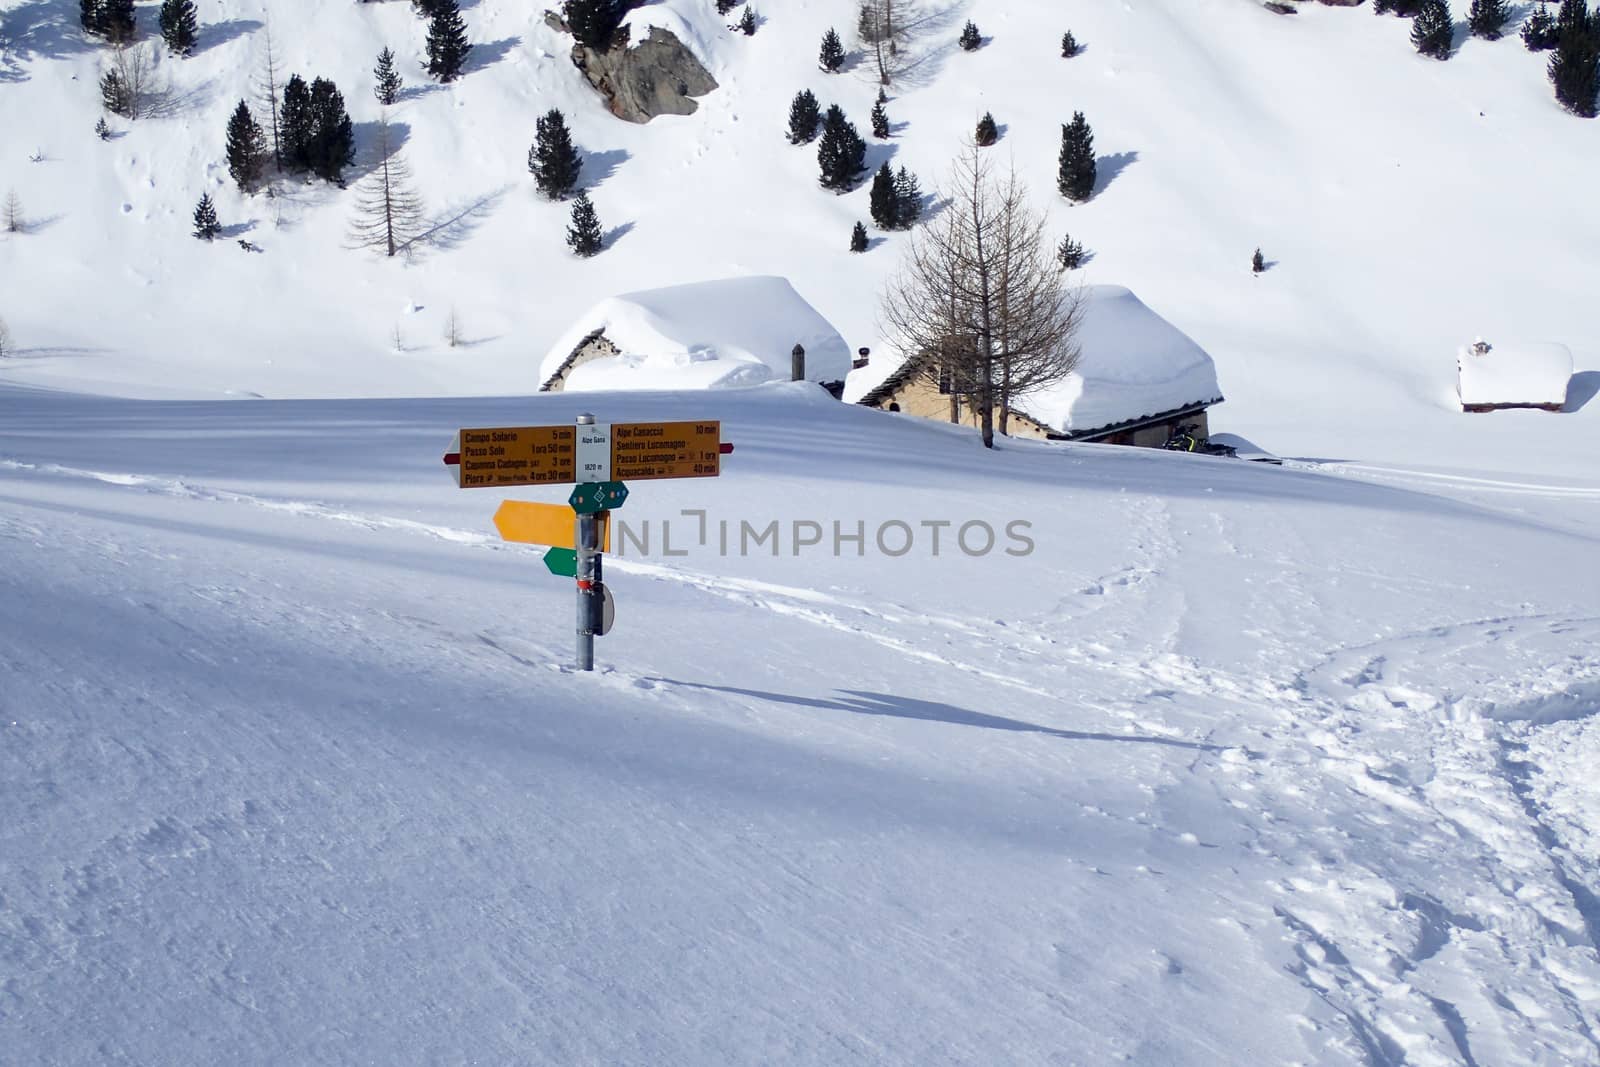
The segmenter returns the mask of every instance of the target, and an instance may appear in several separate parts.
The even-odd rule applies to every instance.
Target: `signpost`
[[[593,637],[610,632],[614,618],[614,599],[603,581],[602,554],[610,548],[610,511],[621,507],[630,493],[624,481],[719,476],[721,456],[733,452],[733,444],[721,442],[719,421],[598,423],[590,413],[577,416],[576,425],[463,429],[454,436],[443,460],[462,489],[551,484],[576,484],[566,506],[520,501],[504,501],[493,518],[503,540],[548,545],[543,563],[552,574],[575,578],[577,590],[576,621],[576,664],[579,670],[593,670]]]

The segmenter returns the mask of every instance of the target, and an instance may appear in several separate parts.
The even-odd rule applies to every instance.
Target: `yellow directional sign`
[[[576,481],[575,426],[558,426],[462,429],[458,436],[459,450],[451,450],[458,462],[454,464],[461,487],[482,487],[561,483]]]
[[[503,502],[495,514],[494,523],[503,540],[571,549],[575,548],[575,513],[569,505],[507,500]],[[610,552],[610,513],[600,513],[600,545],[603,552]]]
[[[612,461],[608,479],[619,481],[671,478],[714,477],[720,474],[720,423],[716,421],[693,422],[615,423],[611,425]]]

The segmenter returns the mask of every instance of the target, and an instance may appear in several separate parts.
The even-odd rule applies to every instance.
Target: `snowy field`
[[[1094,446],[1012,445],[986,456],[969,432],[837,405],[809,386],[736,393],[460,400],[149,402],[0,388],[0,946],[0,1059],[17,1063],[529,1063],[1600,1064],[1600,718],[1600,580],[1594,567],[1600,479],[1497,479],[1294,461],[1284,467]],[[501,495],[454,489],[438,455],[457,426],[563,421],[602,398],[610,418],[719,417],[736,448],[719,480],[638,483],[621,516],[654,523],[651,555],[610,561],[619,619],[591,676],[570,671],[572,587],[544,572],[536,549],[498,543],[488,521]],[[1027,523],[1032,553],[972,555],[921,537],[936,522]],[[718,552],[718,524],[782,522],[781,554]],[[912,552],[884,557],[873,532],[897,519],[919,534]],[[831,522],[867,526],[866,555],[833,556]],[[824,524],[823,545],[793,551],[794,522]]]

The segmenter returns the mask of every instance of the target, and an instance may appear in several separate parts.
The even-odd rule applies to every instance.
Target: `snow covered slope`
[[[34,225],[27,235],[0,238],[0,311],[24,351],[0,376],[124,393],[288,396],[513,394],[537,388],[538,360],[579,309],[615,293],[744,273],[786,275],[855,346],[885,350],[876,333],[875,297],[904,240],[890,234],[861,257],[845,252],[850,225],[868,216],[866,187],[839,198],[817,188],[814,148],[787,146],[782,134],[789,97],[804,86],[843,106],[862,129],[878,86],[859,51],[839,76],[816,69],[817,41],[830,25],[851,39],[852,0],[793,0],[765,6],[755,37],[730,33],[704,0],[664,0],[633,16],[678,27],[721,83],[695,115],[634,126],[612,119],[566,60],[568,41],[544,26],[537,6],[482,0],[464,9],[476,47],[462,81],[441,89],[421,76],[422,27],[405,3],[327,5],[279,0],[269,5],[281,68],[336,79],[368,148],[377,114],[368,73],[379,48],[394,45],[411,88],[391,114],[437,225],[435,243],[407,264],[344,249],[350,194],[287,182],[276,199],[241,200],[221,167],[223,127],[264,53],[265,10],[239,0],[203,4],[200,54],[158,67],[170,91],[157,117],[118,127],[111,143],[95,140],[97,50],[84,43],[68,0],[32,0],[5,11],[0,188],[15,187]],[[1600,352],[1589,307],[1600,210],[1591,185],[1600,163],[1595,127],[1556,109],[1538,58],[1515,40],[1465,40],[1447,64],[1414,55],[1403,20],[1312,4],[1286,19],[1245,0],[1027,3],[921,1],[925,18],[889,97],[894,138],[870,144],[869,163],[907,164],[931,188],[985,110],[1001,124],[996,157],[1013,161],[1062,230],[1094,252],[1085,279],[1128,286],[1215,356],[1228,403],[1214,421],[1281,453],[1556,475],[1580,473],[1594,444]],[[1571,345],[1582,377],[1573,414],[1463,415],[1454,408],[1454,349],[1476,336],[1547,338]],[[536,117],[554,105],[568,113],[611,247],[592,261],[570,259],[562,242],[567,208],[537,200],[523,162]],[[1077,109],[1091,120],[1100,157],[1100,189],[1091,203],[1071,208],[1052,191],[1060,126]],[[259,244],[260,255],[189,238],[189,213],[211,191],[231,236]],[[953,39],[970,16],[988,39],[977,53],[960,53]],[[454,308],[468,344],[449,349],[440,338]],[[1070,27],[1086,49],[1063,61],[1055,44]],[[1258,244],[1271,266],[1258,278],[1246,268]]]
[[[837,405],[813,387],[780,385],[743,392],[458,400],[145,402],[0,387],[0,955],[0,1058],[20,1063],[180,1062],[1454,1064],[1600,1064],[1600,790],[1591,769],[1600,742],[1595,480],[1441,481],[1386,467],[1359,475],[1094,446],[980,448],[968,431]],[[608,562],[620,614],[595,675],[570,673],[571,585],[546,574],[535,550],[497,542],[488,519],[501,497],[454,489],[437,457],[457,426],[562,421],[601,399],[610,418],[720,418],[736,449],[718,480],[638,483],[620,516],[651,533],[652,550]],[[775,522],[782,545],[720,553],[720,526]]]

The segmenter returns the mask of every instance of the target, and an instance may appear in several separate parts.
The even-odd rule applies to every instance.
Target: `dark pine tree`
[[[1426,0],[1374,0],[1374,14],[1392,13],[1403,17],[1413,17],[1418,14]]]
[[[858,220],[854,225],[851,235],[849,249],[852,253],[862,253],[868,249],[869,241],[866,227]]]
[[[315,124],[311,106],[309,88],[301,76],[294,74],[284,83],[282,106],[280,114],[281,156],[283,164],[290,171],[304,171],[310,168],[309,147],[313,138]]]
[[[1085,250],[1081,243],[1074,240],[1069,236],[1064,236],[1057,250],[1057,259],[1062,270],[1070,270],[1077,269],[1082,266],[1086,255]]]
[[[1251,264],[1252,273],[1258,274],[1264,272],[1266,268],[1265,259],[1259,246],[1254,252],[1252,257]]]
[[[753,36],[757,28],[757,15],[752,7],[747,6],[737,26],[742,33],[747,36]]]
[[[874,138],[887,139],[890,135],[890,126],[884,102],[875,102],[870,114],[870,124]]]
[[[821,185],[841,194],[852,188],[865,169],[865,144],[855,127],[837,105],[830,105],[824,116],[818,152]]]
[[[1453,37],[1453,20],[1446,0],[1423,0],[1421,8],[1414,19],[1411,37],[1413,45],[1420,54],[1441,60],[1450,59]]]
[[[564,199],[576,186],[583,162],[574,146],[562,113],[557,109],[552,109],[537,121],[535,140],[529,151],[528,166],[541,193],[551,200]]]
[[[719,15],[726,15],[738,4],[739,0],[715,0],[715,9]]]
[[[111,136],[111,131],[103,116],[98,119],[94,128],[97,136],[103,141],[108,141]]]
[[[888,100],[885,89],[880,86],[875,102],[882,104],[886,104]]]
[[[1510,11],[1505,0],[1472,0],[1468,21],[1470,31],[1473,35],[1486,40],[1498,40],[1502,35],[1502,28],[1509,17]]]
[[[132,43],[137,33],[136,15],[133,0],[99,0],[99,32],[114,44]]]
[[[197,41],[198,30],[196,9],[193,0],[163,0],[159,14],[159,23],[162,37],[173,54],[187,57],[192,53]]]
[[[353,125],[340,92],[334,83],[326,79],[315,78],[310,88],[309,103],[312,119],[312,134],[306,150],[308,167],[315,175],[327,181],[342,184],[342,169],[354,160],[354,142]]]
[[[1096,167],[1092,131],[1082,112],[1075,112],[1071,123],[1063,126],[1058,171],[1058,188],[1062,195],[1076,202],[1085,202],[1092,196],[1096,180]]]
[[[981,44],[981,35],[975,24],[969,20],[966,24],[958,40],[959,45],[963,50],[971,52],[977,50]]]
[[[427,21],[431,20],[439,0],[412,0],[412,5],[414,12],[418,18]]]
[[[216,214],[213,202],[208,193],[201,196],[193,215],[193,219],[195,228],[193,234],[196,238],[208,241],[214,240],[221,232],[221,227]]]
[[[394,105],[398,101],[403,82],[394,65],[394,54],[390,48],[386,47],[379,54],[374,71],[374,95],[380,104],[386,106]]]
[[[975,142],[982,147],[986,147],[994,145],[998,138],[998,130],[997,125],[991,113],[986,112],[977,124],[975,131]]]
[[[919,220],[922,210],[922,195],[918,181],[903,165],[897,173],[895,180],[895,196],[898,214],[895,228],[907,230]]]
[[[603,242],[601,227],[596,211],[585,190],[580,190],[575,198],[571,213],[571,222],[567,231],[567,244],[576,255],[586,258],[594,255],[601,250]]]
[[[1573,24],[1570,29],[1562,29],[1558,18],[1558,39],[1548,66],[1548,73],[1557,100],[1563,108],[1580,117],[1593,118],[1597,112],[1597,95],[1600,91],[1600,34],[1585,16],[1584,22]]]
[[[822,39],[819,57],[819,64],[822,69],[830,73],[835,73],[839,71],[845,58],[845,53],[840,38],[834,29],[830,28],[825,34]]]
[[[426,51],[428,58],[427,72],[441,83],[450,83],[460,76],[467,56],[473,46],[467,41],[466,26],[455,0],[434,0],[434,9],[426,38]]]
[[[869,214],[875,224],[881,229],[888,230],[897,228],[900,216],[899,208],[893,173],[888,163],[884,162],[876,173],[871,186],[869,201]]]
[[[80,23],[83,30],[87,33],[98,35],[104,33],[104,9],[100,0],[79,0],[80,8]]]
[[[565,0],[563,11],[566,21],[574,36],[584,46],[597,51],[605,51],[610,48],[627,9],[620,0]]]
[[[1070,30],[1064,33],[1061,42],[1062,58],[1071,58],[1076,56],[1080,50],[1080,46],[1075,37]]]
[[[99,85],[103,107],[110,113],[127,116],[131,110],[131,95],[122,77],[114,66],[105,70],[101,77]]]
[[[1555,46],[1557,39],[1555,23],[1546,6],[1541,3],[1523,25],[1520,35],[1527,50],[1535,52],[1549,50]]]
[[[265,170],[267,149],[264,132],[242,99],[229,121],[226,134],[226,159],[230,174],[242,192],[253,193]]]
[[[1591,20],[1586,0],[1561,0],[1555,20],[1556,31],[1558,38],[1570,35],[1587,35],[1595,31],[1600,25]]]
[[[794,97],[789,112],[787,140],[792,144],[808,143],[815,138],[821,115],[818,103],[813,93],[809,90],[802,90]]]

